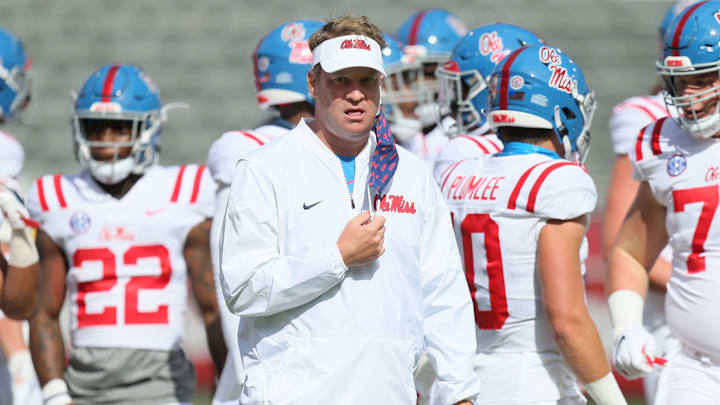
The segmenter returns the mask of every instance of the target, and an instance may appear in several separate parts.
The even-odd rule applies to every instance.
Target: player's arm
[[[59,322],[59,314],[63,304],[66,288],[67,261],[61,249],[44,231],[40,230],[37,235],[37,245],[40,257],[40,270],[42,282],[39,289],[37,310],[30,320],[30,346],[34,364],[40,384],[43,388],[43,395],[46,401],[52,397],[63,397],[67,395],[67,402],[57,403],[69,403],[70,399],[63,381],[65,362],[65,350]]]
[[[657,202],[648,183],[642,182],[626,219],[621,227],[610,256],[608,275],[608,304],[612,321],[615,344],[613,356],[614,365],[625,377],[631,379],[640,377],[643,373],[651,371],[654,362],[655,340],[642,326],[642,316],[644,301],[648,288],[649,277],[646,271],[653,264],[668,240],[665,225],[666,208]]]
[[[618,233],[609,257],[608,284],[608,295],[616,291],[626,289],[634,291],[644,299],[648,288],[648,275],[646,269],[650,268],[667,242],[668,238],[665,227],[666,208],[656,201],[647,182],[642,182],[639,187],[633,203]]]
[[[459,253],[452,226],[450,212],[436,184],[428,182],[428,188],[431,189],[427,211],[423,213],[424,223],[421,237],[420,256],[420,272],[423,300],[425,343],[427,356],[437,376],[438,392],[444,392],[443,403],[449,403],[471,399],[481,392],[482,386],[474,372],[472,363],[477,347],[473,310],[470,293],[461,264]]]
[[[215,287],[210,249],[210,241],[211,219],[206,219],[191,230],[188,235],[185,243],[184,254],[191,283],[192,290],[201,313],[206,332],[210,352],[218,374],[222,371],[227,353],[227,348],[224,341]]]
[[[613,164],[611,178],[608,190],[603,226],[603,256],[605,260],[609,260],[614,241],[627,214],[639,187],[639,183],[632,178],[632,165],[627,155],[618,155]],[[671,266],[670,262],[659,256],[649,271],[649,288],[656,291],[664,292],[671,273]]]
[[[0,263],[0,269],[2,273],[0,280],[0,306],[9,317],[19,319],[30,317],[35,310],[36,302],[36,290],[39,279],[38,262],[38,254],[34,239],[34,232],[30,225],[37,226],[35,222],[29,218],[29,214],[20,197],[20,193],[12,187],[12,182],[7,179],[0,178],[0,213],[4,218],[4,226],[10,227],[10,239],[8,245],[8,258]]]
[[[611,373],[599,335],[586,307],[579,252],[586,228],[585,215],[571,220],[549,220],[540,232],[538,244],[538,267],[544,307],[559,350],[574,373],[586,386],[593,399],[600,404],[622,404],[626,403]]]

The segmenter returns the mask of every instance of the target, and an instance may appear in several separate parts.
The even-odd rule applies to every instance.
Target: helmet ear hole
[[[563,113],[567,119],[571,120],[576,118],[576,116],[574,112],[567,107],[563,107],[562,110]]]

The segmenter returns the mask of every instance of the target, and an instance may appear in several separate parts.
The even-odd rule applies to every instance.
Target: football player
[[[158,166],[162,126],[173,104],[163,105],[156,86],[139,67],[128,64],[110,64],[102,67],[90,76],[76,96],[72,121],[75,156],[83,170],[73,175],[45,175],[35,181],[28,197],[28,208],[33,218],[41,224],[37,239],[42,277],[37,311],[30,321],[31,350],[46,404],[190,404],[195,383],[194,369],[181,348],[189,280],[201,313],[214,362],[218,370],[222,369],[225,353],[213,280],[209,241],[215,186],[207,170],[202,165]],[[69,302],[70,359],[67,364],[58,318],[66,294]]]
[[[407,118],[414,116],[417,105],[415,101],[415,95],[410,86],[416,79],[420,65],[411,55],[404,54],[402,50],[404,46],[398,39],[389,34],[385,33],[384,38],[386,46],[382,51],[383,65],[387,75],[381,87],[381,98],[383,109],[389,123],[394,139],[401,145],[406,146],[411,139],[422,134],[422,125],[417,118]]]
[[[447,133],[452,139],[444,145],[435,159],[434,168],[434,176],[439,180],[445,170],[454,163],[473,157],[500,152],[502,148],[502,143],[489,127],[486,117],[488,106],[488,78],[499,62],[511,52],[520,47],[542,43],[541,39],[534,33],[524,28],[510,24],[496,23],[479,26],[472,30],[458,41],[449,60],[438,68],[437,75],[440,81],[440,101],[441,109],[452,112],[456,124],[449,128]]]
[[[670,114],[664,102],[665,93],[662,79],[658,78],[649,95],[630,97],[614,107],[609,120],[610,135],[615,156],[613,162],[605,207],[603,226],[603,258],[607,261],[615,238],[625,217],[639,186],[639,182],[632,178],[632,165],[629,158],[630,151],[636,144],[638,135],[643,128],[659,119],[666,117]],[[666,285],[670,276],[672,252],[667,245],[649,272],[650,288],[644,305],[643,324],[648,331],[653,334],[658,345],[657,349],[658,356],[665,357],[672,351],[678,348],[677,340],[672,337],[665,318],[664,302]],[[689,5],[694,4],[698,0],[681,0],[671,6],[666,12],[659,27],[659,51],[662,51],[662,41],[673,18]],[[652,405],[662,367],[658,366],[643,376],[643,386],[646,401]]]
[[[17,179],[23,166],[24,152],[20,143],[6,131],[0,131],[0,212],[0,251],[8,255],[7,260],[0,253],[0,289],[2,293],[0,307],[9,316],[17,319],[28,318],[35,309],[35,295],[39,274],[37,267],[37,251],[34,245],[34,236],[26,221],[29,216],[23,204]],[[23,43],[13,33],[0,28],[0,124],[21,121],[22,114],[30,103],[31,58],[26,54]],[[34,371],[29,351],[23,335],[21,322],[7,318],[0,311],[0,346],[7,361],[11,390],[0,389],[0,403],[29,404],[41,404],[40,390]],[[0,367],[6,367],[5,363],[0,363]]]
[[[456,16],[447,10],[434,8],[417,11],[407,18],[396,31],[396,36],[404,46],[403,51],[409,64],[406,68],[412,96],[406,100],[408,107],[402,110],[404,118],[420,122],[421,131],[404,142],[404,146],[413,153],[421,158],[431,167],[438,152],[448,140],[444,130],[452,126],[453,120],[445,115],[439,108],[438,99],[440,84],[435,74],[438,67],[448,60],[456,43],[467,31],[465,24]]]
[[[312,98],[307,89],[307,73],[312,65],[312,56],[307,40],[324,23],[314,20],[294,20],[281,25],[274,29],[259,42],[252,58],[257,92],[257,101],[260,109],[272,113],[272,119],[266,124],[252,130],[228,131],[212,144],[209,150],[207,161],[208,167],[217,185],[216,196],[217,205],[215,217],[221,220],[213,222],[211,241],[218,241],[234,167],[240,157],[284,134],[296,126],[303,117],[312,117],[314,111]],[[227,358],[227,363],[219,380],[213,403],[231,402],[236,403],[242,389],[243,375],[237,340],[239,317],[228,310],[220,288],[218,265],[218,243],[213,242],[211,246],[213,253],[215,280],[223,325],[224,338],[230,354]]]
[[[608,365],[599,335],[585,304],[583,276],[587,247],[584,239],[588,219],[596,204],[596,189],[593,181],[581,166],[589,145],[589,128],[595,106],[594,93],[588,88],[581,69],[561,50],[543,45],[517,48],[502,60],[489,79],[490,97],[488,119],[490,128],[497,131],[504,144],[503,152],[462,161],[450,168],[441,182],[442,191],[449,204],[474,305],[477,337],[476,373],[486,388],[477,404],[585,404],[585,398],[577,388],[576,376],[584,385],[598,404],[626,404]]]
[[[676,113],[656,121],[642,130],[630,151],[634,177],[640,182],[637,194],[616,238],[609,260],[608,300],[615,338],[614,364],[627,378],[637,378],[657,364],[666,364],[659,379],[655,399],[655,404],[717,404],[720,392],[720,325],[717,321],[718,291],[720,280],[714,267],[720,265],[720,235],[715,220],[720,190],[717,161],[720,145],[720,102],[720,50],[715,46],[720,40],[718,25],[720,1],[704,1],[687,7],[672,20],[665,36],[663,50],[656,66],[666,85],[668,107]],[[672,269],[665,296],[665,314],[670,331],[681,343],[681,349],[667,359],[660,358],[659,344],[643,325],[643,306],[649,283],[647,269],[651,269],[661,251],[668,242],[672,250]]]

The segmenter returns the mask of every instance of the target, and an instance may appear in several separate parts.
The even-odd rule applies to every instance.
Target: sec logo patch
[[[670,176],[674,177],[679,175],[684,172],[687,166],[687,162],[685,156],[681,154],[675,154],[668,160],[667,165],[667,171]]]
[[[90,227],[91,223],[91,217],[86,213],[81,211],[73,214],[70,219],[70,226],[73,231],[77,234],[83,233]]]

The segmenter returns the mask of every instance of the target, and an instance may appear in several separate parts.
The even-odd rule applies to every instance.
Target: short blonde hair
[[[321,43],[329,39],[347,35],[361,35],[366,36],[374,40],[383,48],[387,46],[382,32],[378,27],[369,20],[367,16],[354,17],[350,15],[338,17],[326,21],[325,25],[313,34],[311,36],[308,41],[311,51]]]

